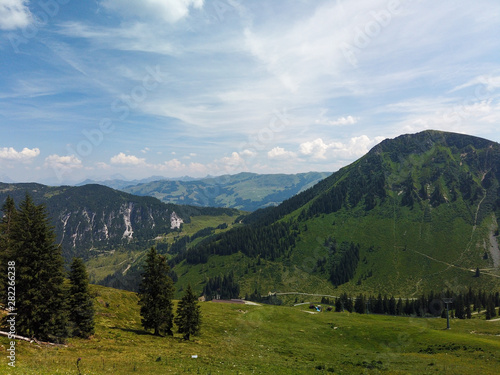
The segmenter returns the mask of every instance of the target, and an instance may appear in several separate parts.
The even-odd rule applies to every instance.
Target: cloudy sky
[[[260,173],[293,173],[309,171],[335,171],[360,157],[381,140],[426,129],[462,132],[500,142],[500,3],[496,0],[440,0],[275,0],[88,0],[0,0],[0,180],[33,181],[55,184],[77,182],[86,178],[103,179],[119,174],[129,179],[158,175],[168,177],[232,174],[244,171]]]

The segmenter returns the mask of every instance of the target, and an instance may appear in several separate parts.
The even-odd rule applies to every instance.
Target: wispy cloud
[[[43,11],[42,2],[0,0],[0,46],[4,62],[0,79],[0,127],[10,130],[3,135],[4,146],[36,145],[52,156],[49,160],[33,156],[22,168],[39,168],[41,175],[49,165],[64,166],[77,178],[91,170],[103,174],[115,170],[132,177],[152,173],[170,175],[234,173],[247,170],[261,172],[333,170],[358,158],[380,139],[431,128],[468,133],[500,141],[497,125],[500,121],[500,75],[498,25],[500,6],[497,0],[390,1],[384,0],[333,1],[328,0],[284,2],[258,0],[250,2],[232,0],[212,1],[190,0],[105,0],[81,6],[74,2],[59,5],[62,10],[42,24],[33,17]],[[162,79],[144,87],[148,67],[158,67]],[[10,34],[24,39],[20,54],[10,45]],[[11,167],[8,175],[19,180],[26,171]],[[112,133],[100,133],[100,124],[112,121]],[[36,35],[25,38],[30,23],[36,26]],[[16,163],[13,159],[0,165],[0,170]],[[92,139],[84,134],[100,134]]]
[[[188,16],[191,9],[202,9],[205,0],[171,0],[167,1],[161,0],[143,0],[140,2],[133,0],[105,0],[101,2],[103,6],[109,9],[120,13],[125,16],[133,18],[139,17],[150,20],[155,19],[171,23],[174,23]]]

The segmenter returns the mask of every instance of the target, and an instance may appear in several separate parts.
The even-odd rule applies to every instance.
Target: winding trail
[[[470,250],[471,246],[473,245],[473,241],[474,235],[476,231],[479,211],[482,204],[486,197],[487,193],[486,189],[483,188],[483,195],[482,199],[478,203],[474,217],[474,222],[471,233],[469,241],[465,248],[457,259],[456,263],[460,262],[464,256],[466,252]],[[470,269],[452,264],[445,261],[439,260],[421,252],[411,249],[407,249],[434,261],[447,265],[448,267],[442,271],[433,274],[433,275],[444,272],[451,268],[454,268],[474,273],[477,271],[474,269]],[[480,269],[481,274],[482,274],[498,278],[500,278],[500,275],[495,274],[490,272],[491,268],[487,268],[483,269]],[[494,269],[500,265],[500,251],[496,251],[494,262]],[[491,236],[490,234],[490,245],[489,249],[493,259],[492,243]],[[484,176],[489,172],[484,172],[482,179],[484,179]],[[496,238],[494,238],[495,242],[496,245]],[[496,247],[498,249],[498,243]]]

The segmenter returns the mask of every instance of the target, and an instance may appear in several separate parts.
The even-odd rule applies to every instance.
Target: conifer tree
[[[357,313],[361,314],[365,314],[366,312],[366,304],[364,295],[360,294],[355,301],[354,306],[354,311]]]
[[[153,329],[155,335],[160,335],[161,331],[169,335],[173,335],[172,329],[173,323],[173,308],[172,301],[174,289],[172,280],[168,275],[170,269],[164,257],[158,254],[153,246],[148,253],[144,267],[144,271],[139,288],[139,305],[141,306],[140,313],[142,317],[141,321],[143,326],[146,330]]]
[[[201,316],[200,307],[198,304],[196,296],[193,291],[190,284],[189,284],[182,299],[181,300],[178,305],[177,311],[177,315],[175,318],[175,322],[178,327],[178,332],[184,335],[184,340],[189,340],[190,336],[198,333],[200,329],[201,321]]]
[[[391,315],[397,315],[397,303],[394,296],[391,296],[388,303],[388,313]]]
[[[396,307],[396,315],[402,315],[404,310],[403,309],[403,302],[401,298],[401,296],[398,300]]]
[[[94,314],[93,299],[90,294],[89,288],[88,275],[84,264],[81,258],[74,258],[71,265],[70,278],[71,283],[69,301],[69,317],[73,327],[73,335],[76,336],[86,338],[94,334]]]
[[[67,317],[66,294],[63,284],[64,280],[63,260],[60,247],[55,244],[55,235],[43,205],[35,205],[31,197],[27,194],[25,199],[20,205],[19,209],[13,217],[9,236],[11,256],[16,268],[16,326],[20,335],[46,340],[59,340],[67,336]]]
[[[12,259],[11,238],[11,230],[16,211],[14,200],[9,195],[2,207],[3,216],[0,222],[0,294],[0,303],[6,304],[6,283],[8,274],[7,269],[8,262],[14,260]]]
[[[335,312],[342,312],[343,310],[343,304],[341,300],[341,298],[337,298],[335,302]]]

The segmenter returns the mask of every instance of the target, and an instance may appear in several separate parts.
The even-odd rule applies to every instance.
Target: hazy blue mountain
[[[183,180],[162,180],[139,184],[123,188],[124,191],[141,196],[153,196],[165,202],[198,206],[229,207],[247,211],[253,211],[260,208],[278,205],[284,200],[310,187],[332,173],[326,172],[310,172],[297,174],[267,174],[241,173],[234,175],[226,175],[215,177],[208,177],[198,180],[187,181]]]

